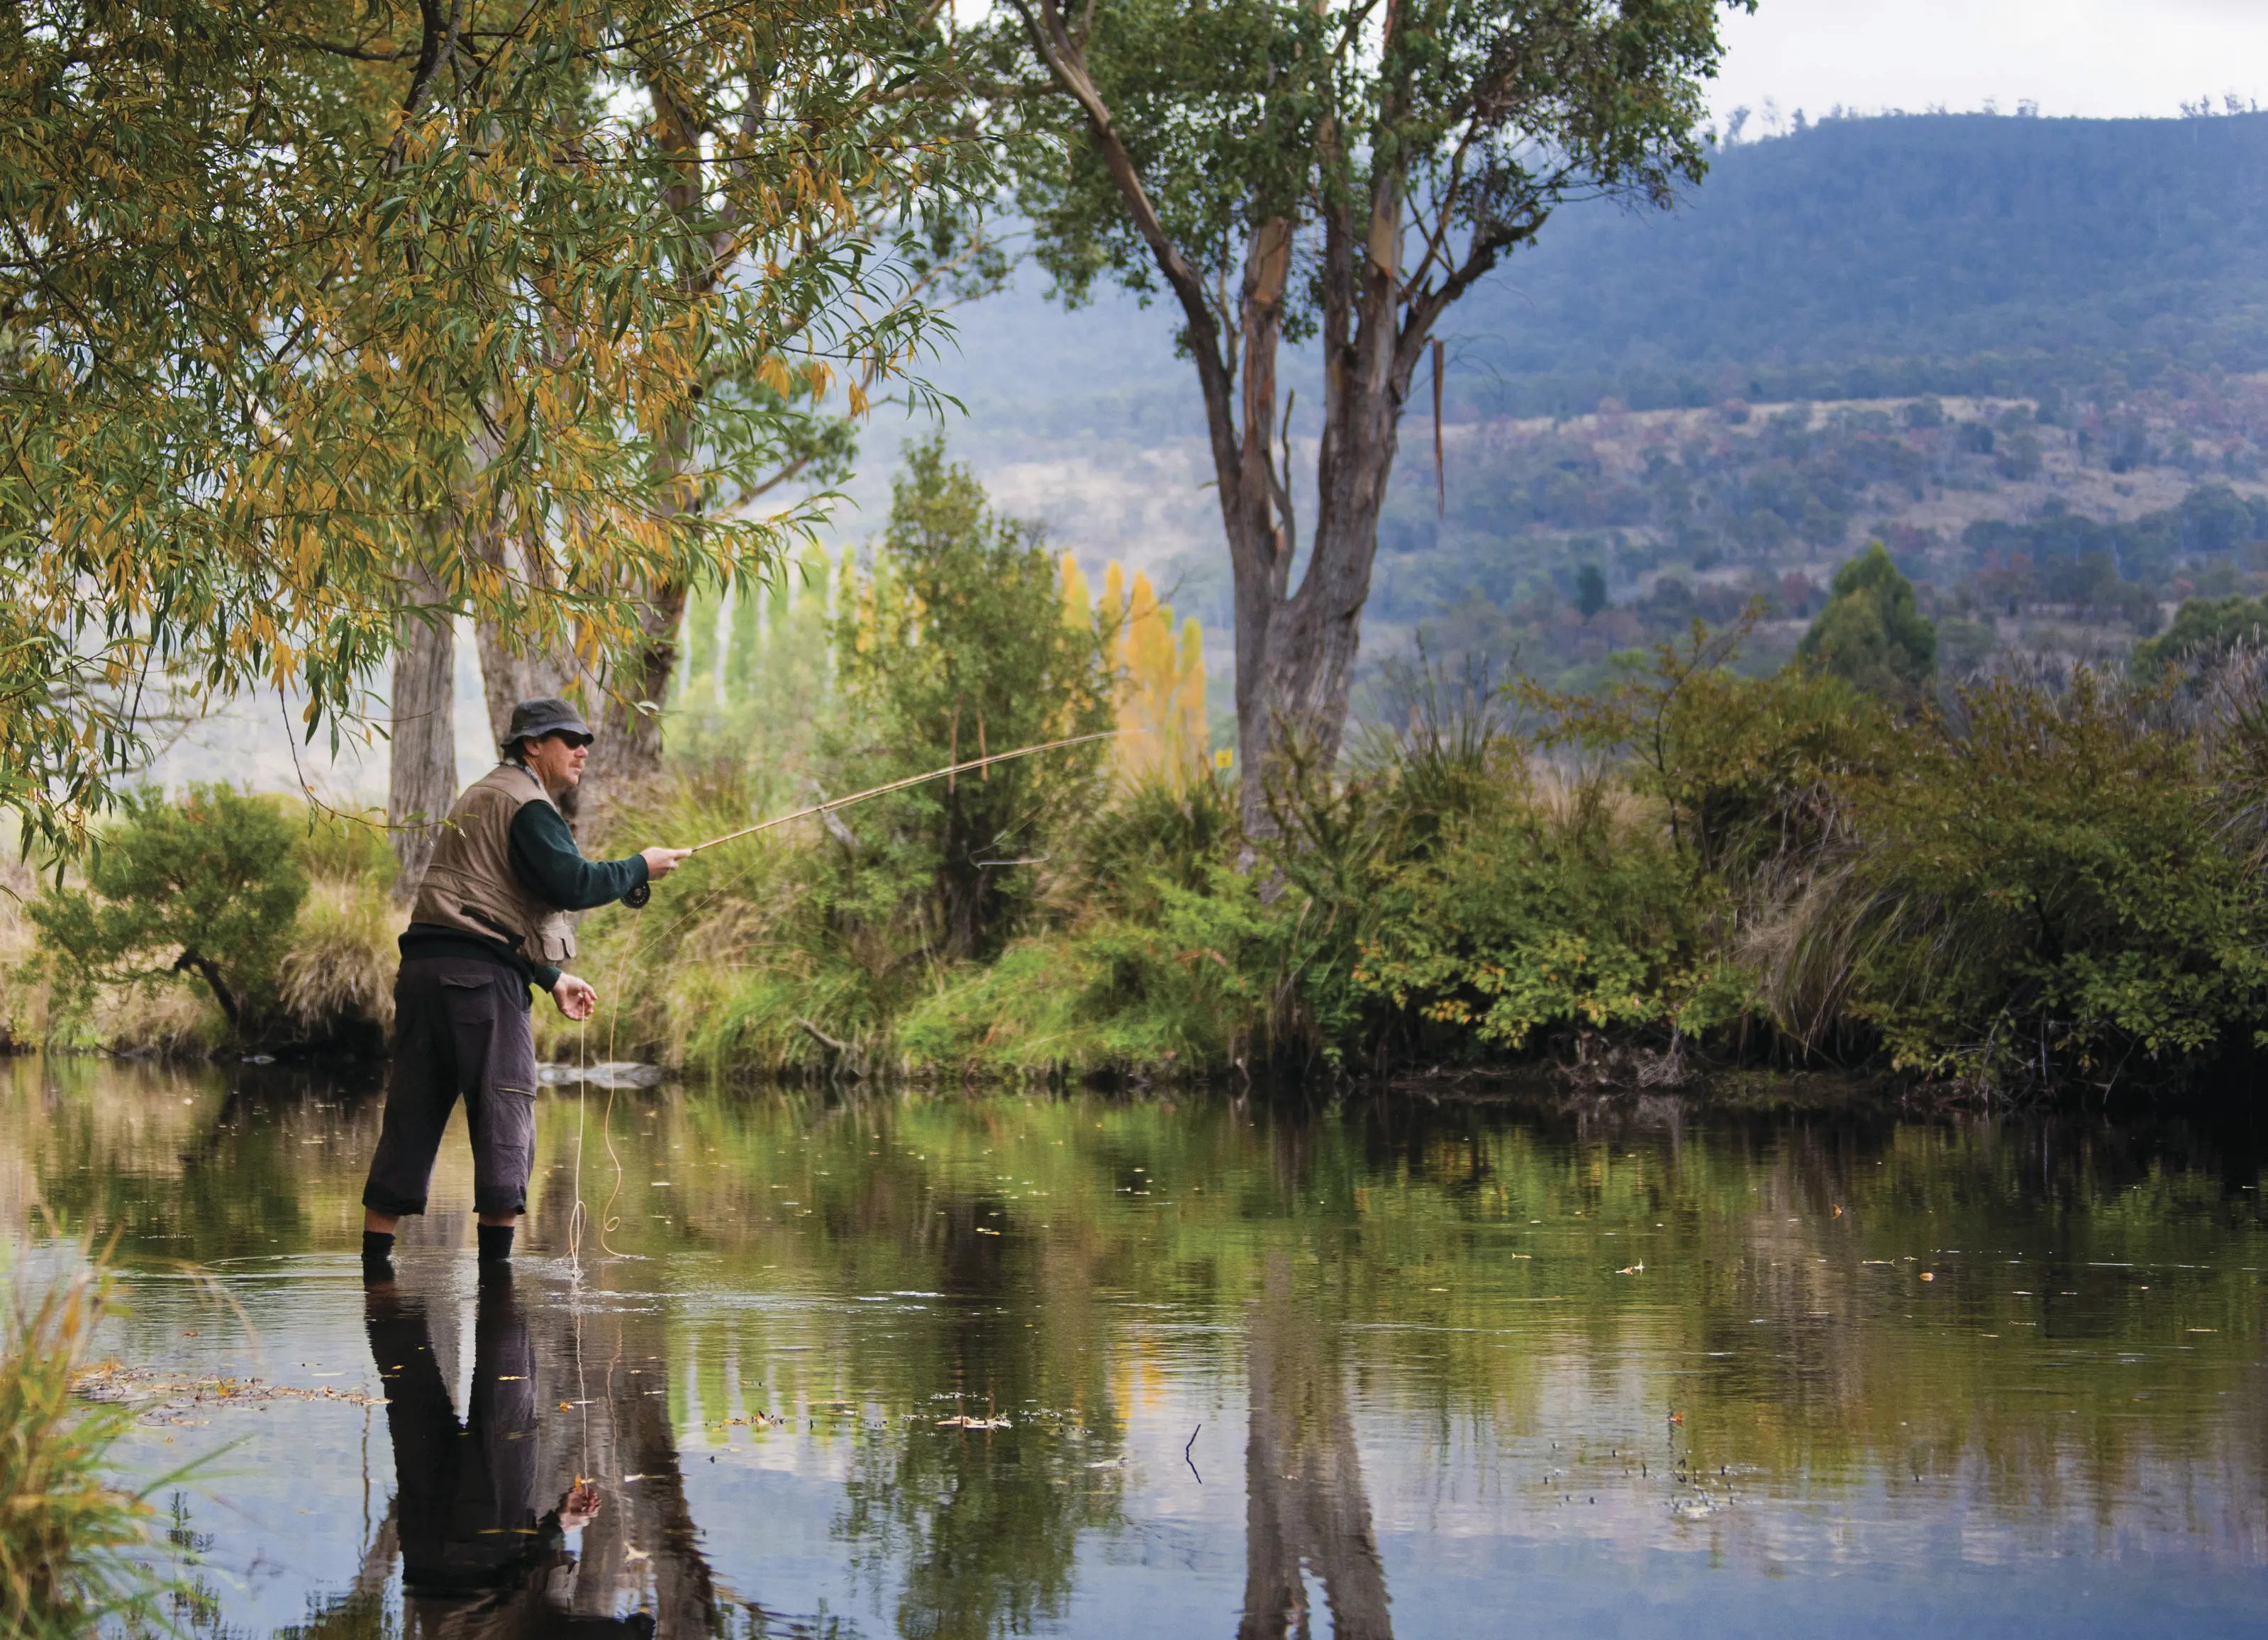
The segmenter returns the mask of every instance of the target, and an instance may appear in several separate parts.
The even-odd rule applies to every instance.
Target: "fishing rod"
[[[1072,736],[960,762],[818,804],[700,842],[686,851],[690,855],[820,813],[926,783],[985,769],[994,764],[1122,735],[1125,730],[1114,730]],[[623,903],[636,908],[650,899],[651,884],[640,883],[624,896]]]

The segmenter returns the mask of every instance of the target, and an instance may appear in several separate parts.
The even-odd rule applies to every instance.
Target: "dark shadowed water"
[[[470,1258],[469,1164],[456,1134],[392,1291],[366,1296],[356,1264],[361,1171],[377,1128],[375,1092],[243,1068],[187,1072],[26,1060],[6,1068],[0,1209],[123,1229],[134,1314],[115,1325],[116,1392],[147,1400],[129,1458],[141,1475],[215,1454],[164,1501],[198,1563],[188,1628],[232,1635],[1211,1636],[2257,1634],[2268,1630],[2268,1445],[2259,1159],[2245,1139],[2176,1126],[1705,1112],[1670,1103],[1565,1109],[990,1095],[757,1094],[686,1089],[545,1093],[534,1206],[513,1280],[482,1288]],[[594,1517],[554,1514],[578,1477],[596,1484]],[[200,1292],[177,1260],[217,1272],[234,1310]]]

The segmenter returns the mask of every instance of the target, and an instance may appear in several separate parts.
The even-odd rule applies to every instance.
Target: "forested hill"
[[[2109,369],[2139,382],[2171,364],[2254,370],[2268,364],[2268,113],[2171,120],[2089,121],[1967,114],[1838,119],[1721,152],[1706,180],[1674,212],[1569,210],[1448,320],[1465,371],[1452,372],[1451,393],[1472,412],[1515,414],[1589,408],[1609,393],[1637,408],[1706,403],[1729,393],[1756,399],[1868,397],[1910,393],[2026,392],[2098,379]]]

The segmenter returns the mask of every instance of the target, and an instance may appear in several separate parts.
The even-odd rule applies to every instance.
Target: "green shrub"
[[[1418,1022],[1413,1039],[1439,1051],[1521,1053],[1552,1027],[1696,1033],[1714,1030],[1748,1011],[1750,985],[1734,967],[1712,954],[1707,942],[1717,898],[1668,838],[1660,819],[1594,777],[1563,789],[1556,803],[1533,786],[1510,793],[1492,812],[1460,823],[1440,849],[1388,873],[1351,982]]]
[[[1575,747],[1614,759],[1617,775],[1636,791],[1663,803],[1671,839],[1703,871],[1727,873],[1736,880],[1818,848],[1837,822],[1838,780],[1882,765],[1896,753],[1890,721],[1881,702],[1838,676],[1794,666],[1765,678],[1747,678],[1730,670],[1748,623],[1712,634],[1697,622],[1686,643],[1659,645],[1644,666],[1633,666],[1599,694],[1586,697],[1534,695],[1549,717],[1543,745]]]
[[[2268,601],[2232,595],[2222,599],[2196,598],[2183,599],[2166,633],[2137,643],[2129,655],[2129,674],[2139,683],[2151,683],[2169,666],[2208,664],[2242,642],[2257,644],[2268,638]]]
[[[941,438],[909,447],[872,576],[846,586],[836,619],[837,677],[850,729],[839,752],[850,784],[874,784],[981,755],[1110,728],[1114,713],[1101,632],[1065,619],[1057,565],[1038,526],[994,514],[967,469],[946,464]],[[1037,896],[1033,874],[1019,864],[1049,853],[1047,839],[1095,798],[1103,746],[1093,743],[910,789],[845,814],[843,835],[856,839],[827,894],[838,915],[873,926],[907,920],[925,953],[959,959],[992,955]]]
[[[1201,893],[1219,866],[1235,857],[1241,840],[1233,783],[1211,776],[1182,780],[1152,775],[1128,786],[1065,840],[1073,853],[1063,877],[1081,907],[1108,909],[1136,917],[1157,914],[1163,887]]]
[[[1903,702],[1918,700],[1923,685],[1936,669],[1937,636],[1933,625],[1918,610],[1913,586],[1896,567],[1881,543],[1874,542],[1862,556],[1845,563],[1836,572],[1829,601],[1800,643],[1798,653],[1804,660],[1881,698]]]
[[[1841,923],[1852,965],[1850,1011],[1879,1028],[1894,1065],[1928,1076],[1993,1083],[2092,1081],[2188,1068],[2257,1024],[2268,995],[2268,912],[2257,865],[2231,845],[2215,742],[2168,717],[2163,692],[2124,693],[2083,667],[2059,694],[2035,682],[2000,681],[1959,695],[1967,723],[1912,736],[1896,768],[1851,783],[1858,837],[1820,914]]]
[[[995,964],[965,967],[936,990],[917,999],[897,1026],[897,1046],[913,1063],[1082,1073],[1114,1070],[1208,1071],[1279,1061],[1307,1044],[1295,1013],[1300,997],[1299,916],[1293,908],[1264,903],[1259,881],[1217,865],[1199,891],[1153,879],[1153,900],[1142,916],[1101,916],[1070,930],[1042,934],[1012,944]]]
[[[222,785],[195,786],[178,803],[146,786],[127,796],[123,821],[105,829],[90,855],[85,889],[50,887],[29,911],[65,994],[83,1005],[97,985],[166,983],[192,974],[207,987],[236,1037],[249,1038],[269,1021],[275,1004],[276,974],[308,884],[298,854],[304,835],[273,803]]]
[[[294,842],[293,854],[304,872],[313,879],[330,879],[343,883],[369,884],[381,891],[390,890],[400,868],[384,827],[382,813],[366,816],[341,813],[311,806]]]

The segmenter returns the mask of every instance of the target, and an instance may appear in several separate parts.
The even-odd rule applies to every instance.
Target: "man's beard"
[[[555,802],[560,812],[571,826],[578,817],[579,807],[579,781],[568,784],[558,795]]]

